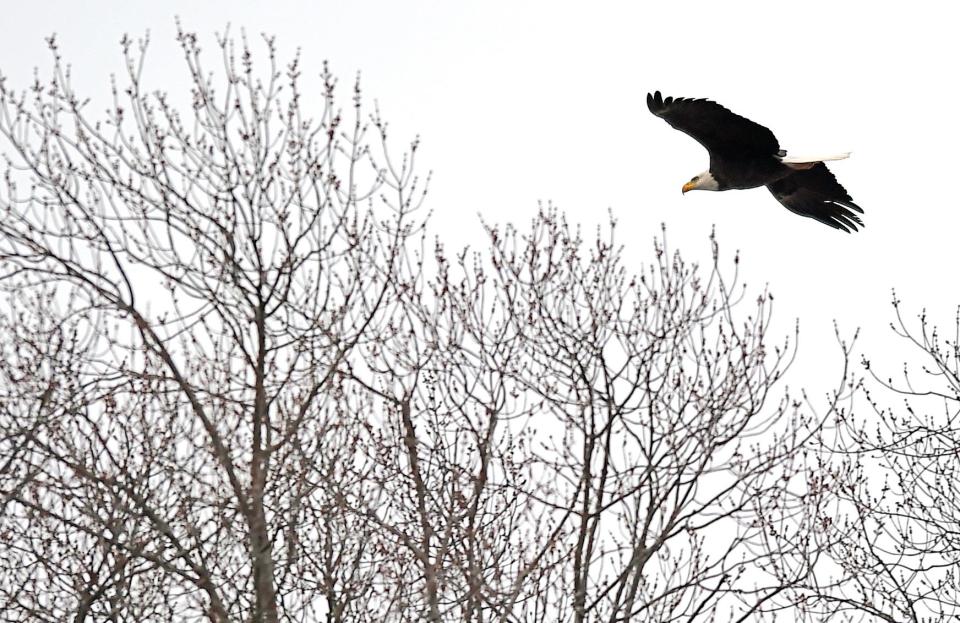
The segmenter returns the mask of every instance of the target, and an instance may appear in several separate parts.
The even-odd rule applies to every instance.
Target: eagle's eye
[[[699,182],[699,176],[696,176],[692,178],[691,182],[695,183]]]

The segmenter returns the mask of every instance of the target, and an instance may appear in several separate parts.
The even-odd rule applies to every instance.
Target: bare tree
[[[145,43],[122,42],[127,74],[103,120],[95,121],[52,40],[53,76],[21,93],[0,81],[0,127],[8,166],[0,202],[0,285],[6,295],[0,373],[0,606],[8,620],[413,621],[684,621],[762,618],[791,605],[780,598],[810,581],[822,543],[810,536],[819,517],[803,452],[824,418],[775,390],[794,352],[789,339],[775,347],[767,339],[772,297],[763,292],[752,307],[735,274],[725,279],[714,242],[712,264],[702,269],[655,242],[655,262],[634,276],[625,265],[613,222],[588,239],[553,209],[542,209],[527,230],[487,225],[488,252],[448,251],[440,241],[429,247],[419,212],[427,187],[413,172],[417,141],[399,161],[387,150],[387,125],[363,111],[359,84],[346,114],[336,104],[334,76],[323,67],[322,108],[313,116],[306,113],[297,58],[280,68],[272,39],[266,39],[267,68],[260,74],[246,40],[217,39],[223,68],[208,74],[195,35],[181,30],[178,37],[192,84],[189,116],[181,115],[171,96],[143,85]]]
[[[260,79],[247,46],[221,38],[222,78],[218,84],[204,69],[195,35],[180,30],[178,37],[192,81],[191,115],[184,119],[163,92],[147,93],[141,76],[146,45],[122,40],[127,84],[113,86],[113,104],[103,121],[92,121],[53,40],[54,77],[19,94],[4,82],[0,95],[0,131],[6,139],[8,165],[2,231],[3,282],[14,306],[6,319],[5,418],[12,425],[11,484],[4,484],[6,529],[31,538],[13,540],[6,568],[4,610],[52,620],[114,617],[137,621],[203,612],[211,620],[277,620],[281,610],[312,610],[318,585],[350,594],[361,578],[355,564],[339,565],[334,578],[317,575],[316,547],[327,546],[327,556],[363,534],[332,519],[306,542],[299,528],[330,503],[309,476],[315,462],[347,461],[353,430],[339,425],[334,375],[348,353],[364,340],[385,303],[422,192],[411,172],[413,152],[396,164],[374,148],[386,141],[386,126],[362,113],[358,85],[348,120],[334,102],[335,80],[324,68],[322,107],[314,120],[304,116],[298,84],[299,60],[278,68],[273,40],[266,40],[269,67]],[[31,413],[25,430],[15,427]]]
[[[770,393],[792,360],[791,344],[769,345],[767,333],[772,296],[762,292],[748,316],[736,320],[733,309],[745,295],[735,276],[726,282],[719,268],[717,244],[713,242],[713,264],[704,272],[666,250],[665,242],[655,245],[656,263],[633,277],[622,264],[611,226],[607,238],[601,232],[588,244],[560,220],[538,221],[522,246],[493,230],[495,266],[500,298],[523,341],[525,361],[517,378],[524,390],[539,399],[540,419],[550,421],[552,432],[533,456],[543,489],[534,494],[540,502],[555,509],[556,522],[566,522],[570,532],[562,582],[550,587],[553,602],[574,621],[709,621],[721,616],[744,619],[765,612],[767,601],[808,576],[816,554],[807,540],[770,546],[765,533],[801,516],[808,508],[786,484],[803,475],[801,448],[818,429],[822,420],[809,416],[783,394],[768,405]]]
[[[919,359],[903,365],[899,378],[882,371],[888,364],[875,365],[871,359],[862,359],[868,375],[859,386],[861,410],[838,410],[836,423],[821,440],[821,450],[828,459],[824,482],[829,483],[832,513],[822,516],[828,522],[832,543],[827,550],[834,564],[827,571],[835,577],[835,589],[824,591],[819,585],[807,595],[807,609],[816,620],[836,619],[877,621],[954,621],[960,612],[960,501],[957,455],[960,450],[960,429],[957,422],[960,405],[960,312],[947,337],[929,322],[926,311],[920,314],[915,329],[903,318],[901,302],[894,296],[895,321],[890,328],[918,354]]]

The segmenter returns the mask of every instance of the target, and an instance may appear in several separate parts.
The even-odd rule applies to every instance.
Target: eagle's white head
[[[690,181],[683,185],[682,190],[684,194],[691,190],[710,190],[714,191],[719,190],[719,185],[715,179],[709,171],[706,171],[693,177]]]

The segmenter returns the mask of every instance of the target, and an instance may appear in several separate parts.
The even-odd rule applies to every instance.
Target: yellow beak
[[[682,189],[682,193],[684,194],[689,191],[695,189],[696,185],[692,182],[688,182],[683,185]]]

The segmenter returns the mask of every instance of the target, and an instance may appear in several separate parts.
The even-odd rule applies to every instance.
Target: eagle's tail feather
[[[808,156],[789,156],[784,152],[777,156],[782,163],[788,165],[813,165],[819,162],[832,161],[845,159],[849,157],[852,152],[845,152],[837,154]],[[795,167],[798,168],[811,168],[809,167]]]

